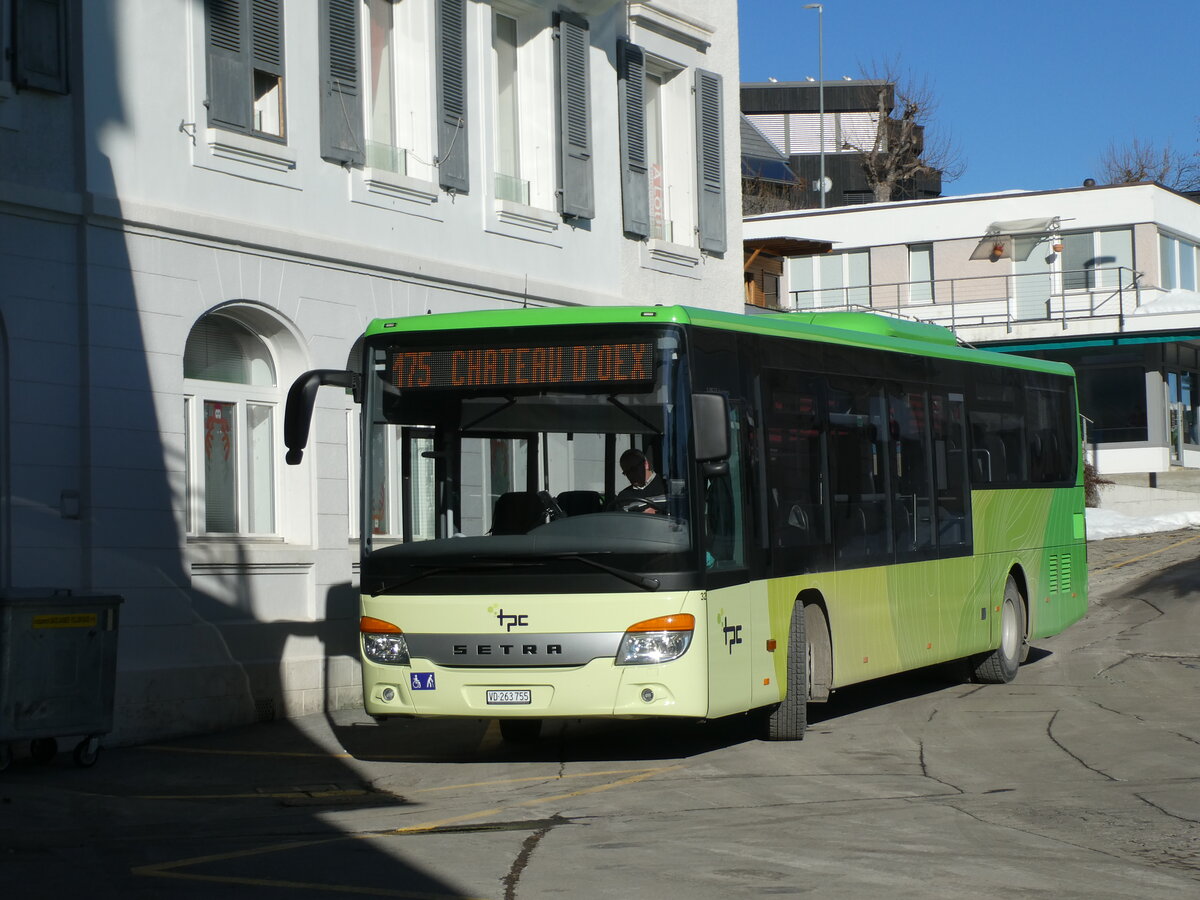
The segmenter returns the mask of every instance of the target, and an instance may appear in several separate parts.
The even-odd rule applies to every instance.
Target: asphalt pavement
[[[843,690],[815,713],[808,737],[798,744],[763,744],[744,720],[697,724],[572,722],[555,724],[536,745],[506,745],[491,722],[406,721],[379,726],[355,709],[148,745],[105,748],[92,769],[74,767],[69,750],[42,764],[21,748],[0,781],[0,889],[5,897],[326,897],[489,898],[676,896],[714,898],[812,894],[826,898],[915,897],[1191,898],[1200,889],[1200,531],[1101,540],[1089,545],[1092,612],[1065,633],[1036,645],[1013,685],[955,684],[942,669],[913,673]]]

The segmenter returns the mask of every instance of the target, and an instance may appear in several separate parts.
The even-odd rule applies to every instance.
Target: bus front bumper
[[[617,666],[612,659],[595,659],[585,665],[569,668],[458,668],[439,666],[417,657],[408,665],[384,665],[363,660],[363,687],[366,712],[373,716],[492,718],[679,717],[706,718],[708,707],[708,686],[701,648],[693,646],[681,657],[665,664]]]

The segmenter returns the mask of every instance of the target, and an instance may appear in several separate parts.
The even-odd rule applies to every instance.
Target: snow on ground
[[[1087,536],[1089,540],[1098,540],[1114,537],[1136,535],[1185,529],[1191,527],[1200,527],[1200,511],[1168,513],[1152,516],[1129,516],[1111,510],[1088,508],[1086,512]]]

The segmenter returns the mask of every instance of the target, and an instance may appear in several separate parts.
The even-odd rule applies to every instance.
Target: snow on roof
[[[1173,289],[1163,293],[1151,301],[1142,304],[1133,311],[1132,315],[1158,315],[1163,314],[1196,312],[1200,311],[1200,292],[1181,289]]]

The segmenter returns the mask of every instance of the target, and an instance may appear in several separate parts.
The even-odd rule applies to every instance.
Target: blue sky
[[[1199,0],[1006,0],[824,0],[824,75],[827,82],[848,75],[857,78],[874,63],[898,60],[899,68],[926,80],[938,103],[931,125],[956,144],[967,169],[961,178],[943,186],[944,196],[1014,189],[1040,190],[1074,187],[1096,172],[1099,157],[1111,143],[1126,144],[1134,137],[1191,154],[1200,149],[1200,50],[1196,43]],[[803,9],[806,0],[738,0],[742,81],[797,81],[818,75],[818,13]]]

